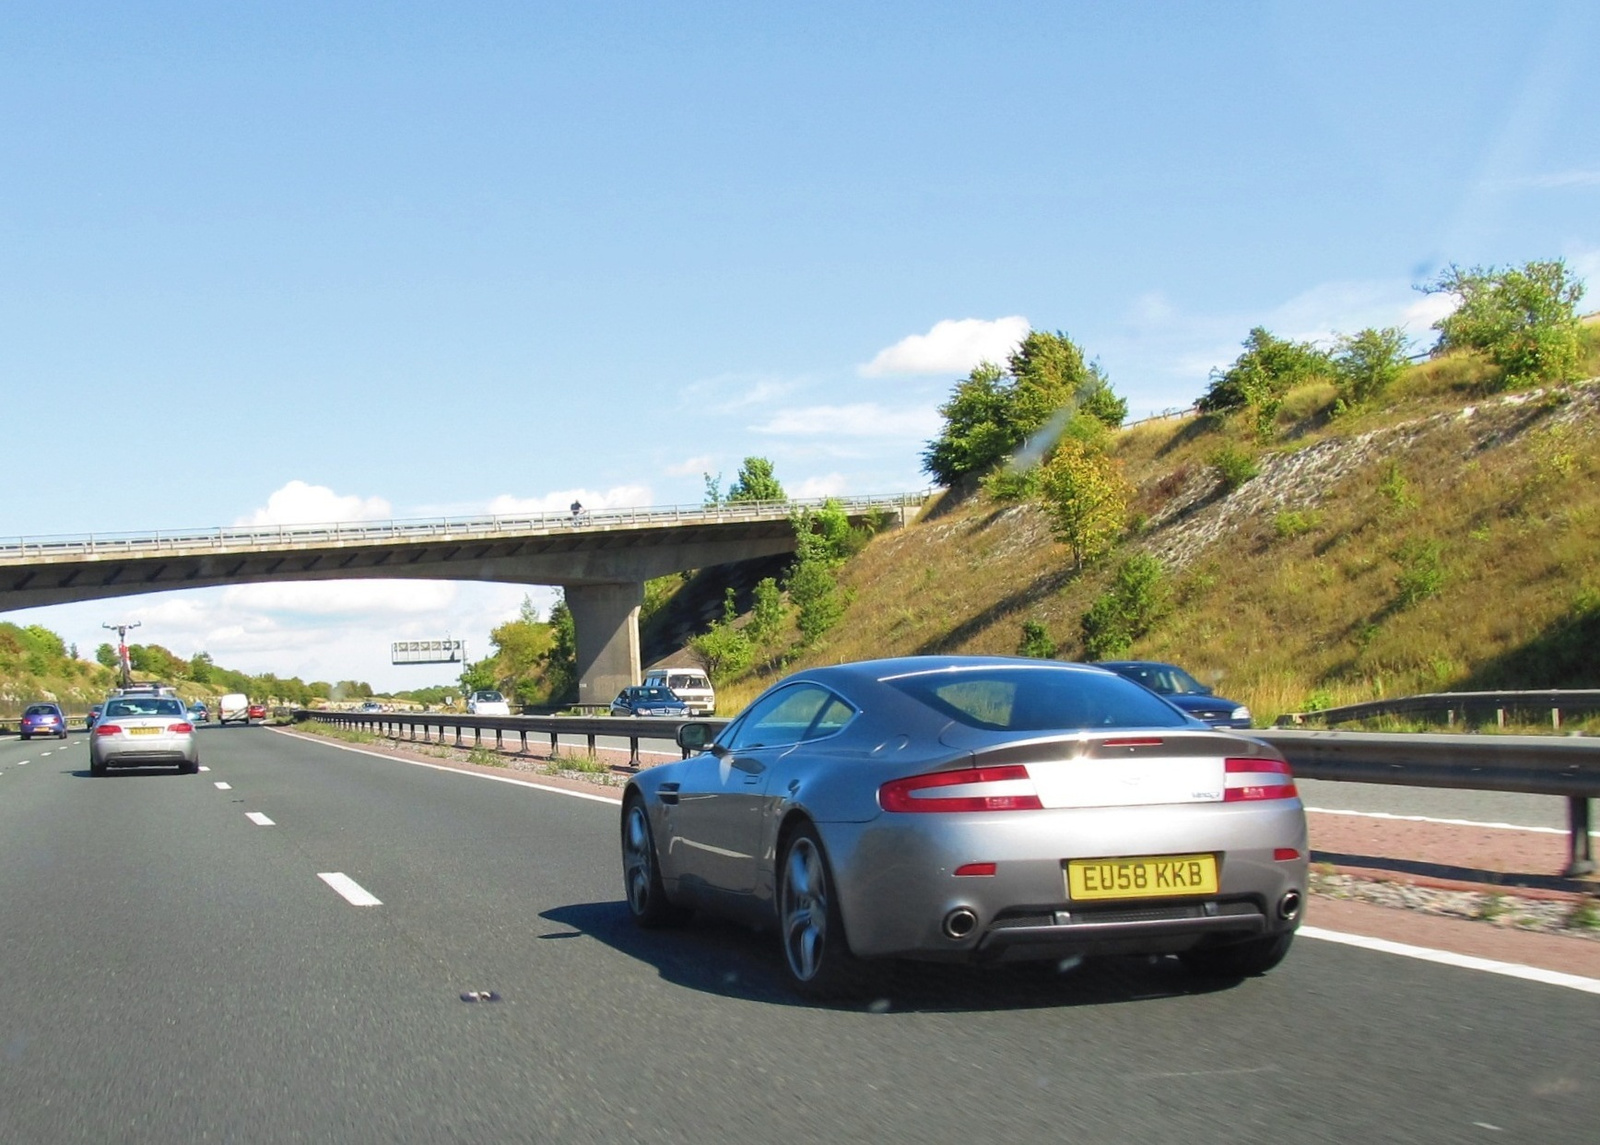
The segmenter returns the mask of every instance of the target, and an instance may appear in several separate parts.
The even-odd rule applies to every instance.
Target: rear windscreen
[[[683,688],[704,688],[709,686],[706,680],[700,677],[680,674],[675,674],[668,677],[667,687],[675,690]]]
[[[172,716],[181,717],[187,714],[181,702],[173,699],[153,698],[131,698],[108,701],[103,714],[107,717],[126,718],[144,716],[168,717]]]
[[[1069,669],[1019,666],[921,673],[883,680],[941,715],[977,729],[1008,731],[1048,731],[1189,726],[1189,718],[1146,690],[1113,674]]]

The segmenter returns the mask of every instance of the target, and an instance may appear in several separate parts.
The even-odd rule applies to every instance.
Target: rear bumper
[[[931,815],[885,814],[866,824],[822,824],[849,944],[859,956],[974,962],[1049,958],[1092,953],[1166,953],[1292,931],[1299,923],[1299,911],[1283,909],[1304,903],[1308,867],[1305,817],[1298,799],[1264,804],[1211,804],[1109,809]],[[1073,902],[1068,895],[1064,864],[1072,859],[1193,854],[1217,855],[1218,889],[1208,895]],[[993,862],[993,876],[957,876],[957,867]],[[1295,859],[1274,859],[1278,848],[1294,849]],[[954,928],[950,921],[957,912],[970,912]]]

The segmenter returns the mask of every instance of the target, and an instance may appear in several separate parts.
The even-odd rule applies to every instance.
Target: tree
[[[1006,369],[985,361],[973,369],[939,411],[946,422],[939,438],[928,444],[923,455],[923,469],[947,487],[968,474],[980,475],[1020,452],[1026,455],[1017,463],[1025,469],[1052,450],[1057,439],[1078,420],[1091,420],[1096,427],[1119,426],[1126,415],[1126,402],[1115,395],[1098,363],[1086,363],[1082,350],[1063,332],[1031,331],[1008,358]]]
[[[714,683],[720,683],[747,670],[754,660],[754,649],[748,634],[736,624],[737,612],[734,588],[728,587],[725,593],[723,619],[712,623],[708,631],[691,640],[690,645],[701,659]]]
[[[787,499],[782,487],[774,475],[772,462],[764,457],[745,457],[738,474],[728,490],[726,497],[726,503],[782,501]]]
[[[1111,548],[1124,529],[1131,490],[1117,463],[1100,451],[1075,438],[1065,438],[1040,473],[1040,494],[1055,536],[1072,549],[1075,567],[1081,568]]]
[[[119,665],[119,660],[116,648],[109,643],[102,643],[96,647],[95,660],[104,667],[115,670]]]
[[[203,651],[199,651],[190,660],[188,675],[193,682],[204,684],[210,682],[215,666],[211,656]]]
[[[720,490],[721,476],[720,472],[715,479],[708,473],[703,473],[704,491],[703,505],[707,508],[714,508],[722,504],[723,498]]]
[[[785,608],[776,579],[769,577],[761,580],[754,589],[751,613],[746,630],[752,642],[758,646],[765,648],[775,640],[784,620]]]
[[[1568,381],[1580,376],[1581,344],[1576,307],[1584,292],[1583,284],[1571,276],[1563,260],[1529,262],[1520,268],[1461,268],[1453,265],[1424,291],[1451,294],[1461,299],[1457,309],[1433,325],[1441,333],[1435,354],[1458,348],[1480,352],[1501,371],[1500,386],[1515,387]]]
[[[991,362],[980,362],[956,387],[950,398],[938,411],[946,424],[939,438],[927,445],[923,455],[923,469],[941,484],[948,486],[970,473],[982,473],[1006,457],[1017,442],[1010,424],[1010,393],[1004,370]]]
[[[1347,406],[1361,405],[1380,396],[1405,368],[1409,340],[1402,329],[1394,327],[1381,329],[1367,328],[1354,335],[1340,337],[1332,362],[1341,400]]]
[[[560,702],[577,693],[577,669],[575,622],[563,595],[552,607],[550,617],[551,645],[543,656],[544,674],[550,688],[549,697],[551,702]]]
[[[1243,409],[1251,412],[1257,437],[1263,440],[1271,436],[1277,413],[1286,394],[1295,386],[1330,373],[1328,356],[1311,344],[1277,338],[1264,328],[1259,326],[1252,329],[1243,344],[1243,352],[1226,371],[1212,371],[1210,387],[1196,404],[1202,413],[1220,413]]]

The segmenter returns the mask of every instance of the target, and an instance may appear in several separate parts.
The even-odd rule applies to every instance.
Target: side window
[[[828,690],[816,685],[801,683],[778,691],[758,702],[730,731],[730,738],[722,745],[734,751],[791,744],[829,734],[841,728],[853,713],[852,709]]]

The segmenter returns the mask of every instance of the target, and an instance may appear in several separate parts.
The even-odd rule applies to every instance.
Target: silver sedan
[[[1306,889],[1308,848],[1305,814],[1284,757],[1263,742],[1209,728],[1151,692],[1114,674],[1091,666],[1008,658],[912,657],[804,670],[767,690],[713,739],[709,725],[689,722],[679,732],[679,745],[696,754],[642,771],[627,786],[621,814],[622,871],[631,914],[644,927],[678,922],[697,909],[777,930],[793,984],[820,997],[850,991],[869,961],[898,958],[958,962],[1041,960],[1110,953],[1175,954],[1197,973],[1237,978],[1267,971],[1285,956],[1300,918]]]
[[[195,727],[183,702],[175,697],[153,696],[125,696],[106,699],[90,738],[90,770],[93,775],[104,775],[109,767],[141,767],[165,764],[176,765],[179,773],[196,773],[199,769],[199,754]]]

